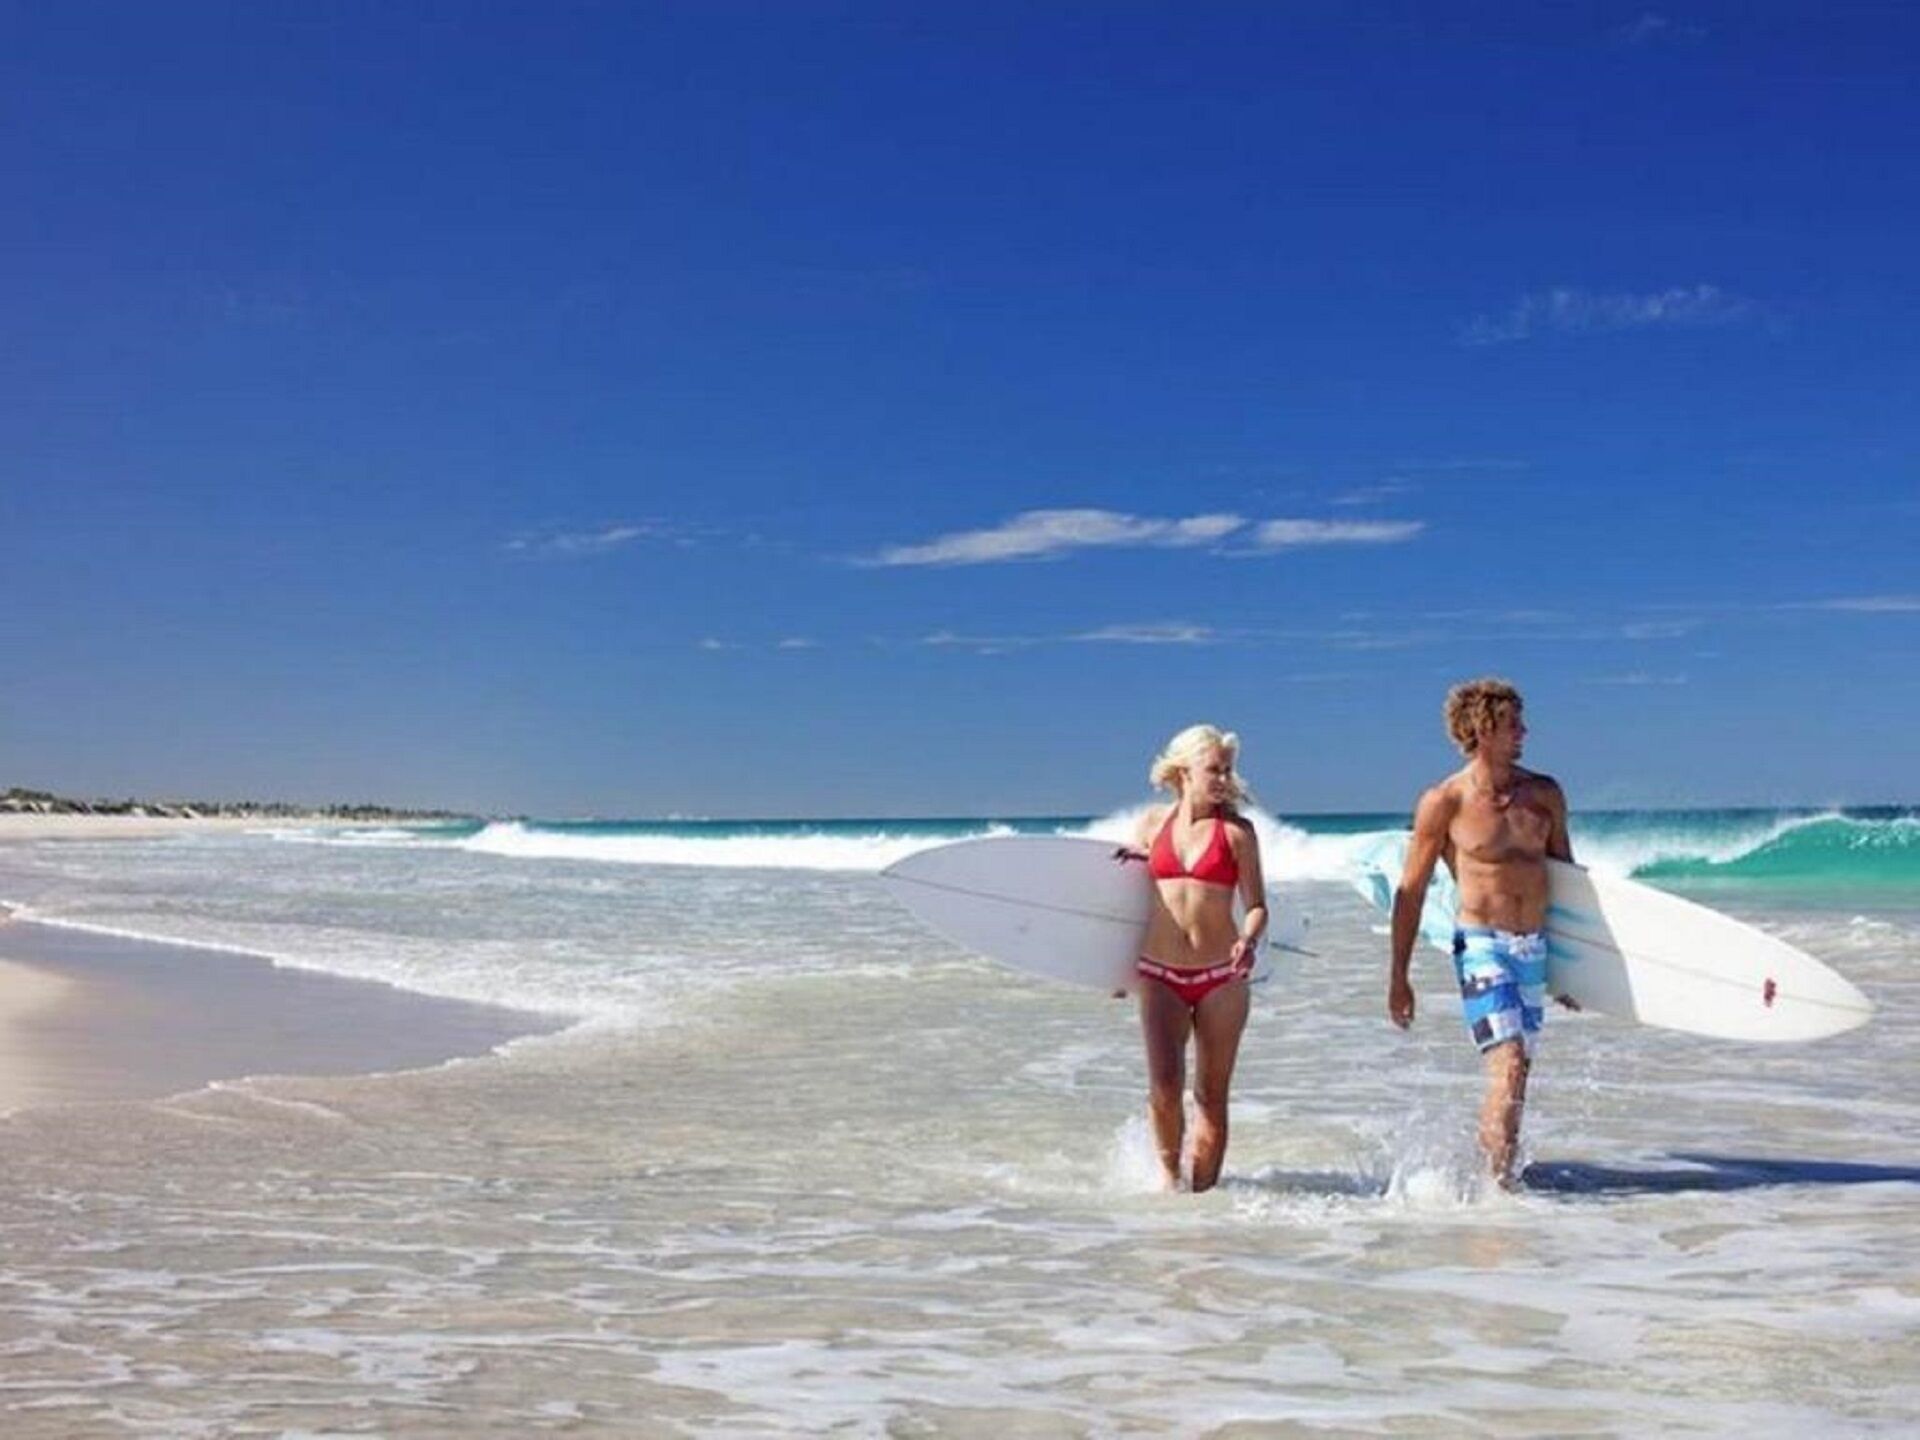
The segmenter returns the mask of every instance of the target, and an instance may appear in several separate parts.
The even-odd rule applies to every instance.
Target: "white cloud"
[[[1701,620],[1689,618],[1629,622],[1619,629],[1619,638],[1630,640],[1665,640],[1681,638],[1700,628]]]
[[[1089,630],[1056,634],[1000,635],[981,635],[942,630],[924,636],[919,643],[927,647],[969,649],[988,654],[1004,653],[1011,650],[1063,644],[1199,645],[1217,643],[1226,637],[1206,626],[1179,622],[1115,623]]]
[[[1078,643],[1108,643],[1154,645],[1175,644],[1212,644],[1220,637],[1210,627],[1175,622],[1107,626],[1102,628],[1065,637]]]
[[[549,531],[519,535],[506,542],[504,548],[512,552],[531,555],[557,557],[574,557],[604,553],[619,548],[643,537],[660,534],[656,526],[622,523],[585,531]]]
[[[1215,544],[1233,537],[1237,545],[1227,553],[1247,555],[1318,545],[1396,543],[1412,539],[1426,527],[1423,521],[1360,521],[1287,518],[1255,521],[1234,514],[1204,514],[1178,519],[1145,517],[1098,509],[1028,510],[993,528],[950,533],[920,544],[892,546],[857,563],[873,566],[959,566],[1057,557],[1075,550],[1095,548],[1190,548]]]
[[[1520,625],[1551,625],[1572,623],[1574,617],[1562,612],[1539,609],[1458,609],[1427,612],[1421,617],[1428,620]],[[1371,618],[1362,614],[1352,617],[1362,619]]]
[[[1242,528],[1248,522],[1236,515],[1207,514],[1178,519],[1148,518],[1098,508],[1027,510],[994,528],[950,533],[920,544],[888,547],[863,563],[879,566],[955,566],[1045,558],[1085,548],[1182,548],[1210,544]]]
[[[1373,485],[1361,486],[1332,497],[1328,503],[1336,507],[1359,507],[1397,499],[1414,492],[1417,488],[1411,481],[1400,477],[1394,477]]]
[[[1802,607],[1826,611],[1856,613],[1920,613],[1920,594],[1890,594],[1873,596],[1845,597],[1810,603]]]
[[[794,651],[820,649],[820,642],[807,637],[788,637],[778,642],[777,648],[781,650]]]
[[[1691,43],[1702,39],[1706,33],[1704,27],[1693,23],[1676,21],[1668,16],[1654,12],[1644,12],[1634,20],[1614,30],[1611,38],[1618,43],[1631,46],[1641,46],[1665,43]]]
[[[1565,286],[1521,296],[1504,316],[1477,316],[1459,332],[1462,344],[1481,346],[1522,341],[1543,333],[1582,334],[1649,328],[1698,328],[1731,324],[1754,317],[1758,308],[1751,302],[1707,283],[1644,294],[1597,294]]]
[[[1395,468],[1406,471],[1441,474],[1485,472],[1518,472],[1533,469],[1532,462],[1527,460],[1501,457],[1481,458],[1468,457],[1436,460],[1414,460],[1400,462]]]
[[[1406,542],[1417,536],[1426,527],[1423,521],[1334,521],[1303,519],[1273,519],[1256,524],[1251,542],[1256,551],[1272,551],[1309,546],[1344,544],[1385,544]]]
[[[971,635],[949,630],[940,630],[922,637],[919,644],[935,648],[965,648],[1001,650],[1041,643],[1038,639],[1030,637],[1002,637]]]

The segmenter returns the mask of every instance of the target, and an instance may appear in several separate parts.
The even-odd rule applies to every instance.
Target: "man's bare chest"
[[[1517,801],[1503,808],[1486,801],[1468,801],[1456,816],[1448,837],[1457,856],[1491,865],[1517,859],[1539,859],[1544,855],[1552,833],[1552,815],[1542,807]]]

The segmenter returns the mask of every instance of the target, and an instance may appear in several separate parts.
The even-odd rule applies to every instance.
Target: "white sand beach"
[[[0,1114],[33,1106],[163,1097],[219,1081],[266,1074],[328,1075],[409,1070],[485,1053],[516,1038],[557,1028],[557,1018],[424,995],[385,984],[276,965],[264,956],[142,939],[95,929],[35,923],[0,905]],[[272,825],[255,819],[13,814],[0,816],[0,847],[35,842],[153,841],[184,835],[242,835],[268,832]],[[318,830],[342,828],[341,822],[325,819],[281,822]]]
[[[46,1039],[53,1031],[55,1014],[69,1002],[78,983],[69,975],[0,958],[0,1115],[57,1092],[48,1082],[57,1064],[49,1054]]]
[[[483,1055],[515,1038],[556,1028],[555,1018],[408,992],[389,985],[276,966],[260,957],[15,920],[0,926],[0,1111],[86,1101],[154,1099],[248,1076],[379,1073],[428,1067],[456,1058]]]

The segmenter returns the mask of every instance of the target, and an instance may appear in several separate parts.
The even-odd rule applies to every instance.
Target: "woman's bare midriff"
[[[1155,882],[1159,903],[1154,907],[1143,944],[1143,956],[1173,969],[1204,969],[1224,963],[1240,935],[1234,913],[1234,889],[1193,880],[1171,879]]]

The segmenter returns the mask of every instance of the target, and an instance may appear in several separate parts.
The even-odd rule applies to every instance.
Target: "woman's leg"
[[[1192,1028],[1192,1012],[1172,989],[1160,981],[1143,977],[1139,983],[1140,1012],[1145,1045],[1149,1086],[1149,1113],[1164,1181],[1169,1189],[1178,1188],[1184,1132],[1185,1051]]]
[[[1197,1193],[1211,1188],[1217,1180],[1228,1144],[1228,1095],[1239,1044],[1250,1010],[1250,987],[1244,979],[1220,986],[1202,998],[1194,1012],[1196,1114],[1191,1188]]]

